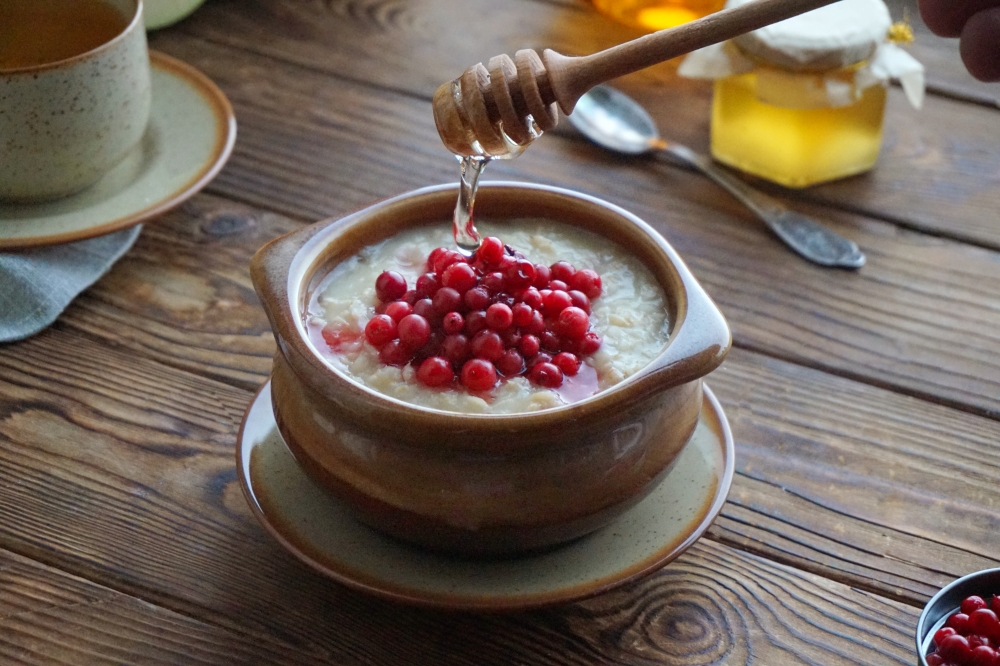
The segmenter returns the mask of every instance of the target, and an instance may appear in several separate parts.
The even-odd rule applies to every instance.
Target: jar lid
[[[871,58],[885,41],[892,24],[890,13],[883,0],[842,0],[835,3],[737,37],[733,41],[745,54],[756,60],[794,71],[827,71],[855,65]],[[741,6],[755,0],[728,0],[727,7]]]

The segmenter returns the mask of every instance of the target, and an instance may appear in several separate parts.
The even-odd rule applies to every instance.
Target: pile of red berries
[[[980,596],[970,596],[963,600],[960,611],[950,616],[945,625],[934,634],[935,650],[925,658],[929,666],[1000,666],[1000,608],[1000,595],[994,595],[989,604]]]
[[[454,250],[438,248],[429,253],[425,273],[419,277],[411,290],[399,272],[384,271],[376,279],[377,313],[365,327],[365,338],[377,348],[382,364],[401,367],[413,363],[418,381],[427,386],[441,387],[453,384],[456,378],[469,390],[480,392],[492,389],[499,379],[525,375],[534,384],[548,388],[561,387],[564,377],[578,374],[581,357],[593,354],[601,346],[601,338],[590,329],[591,300],[602,294],[601,277],[591,269],[577,269],[563,260],[550,266],[534,264],[495,237],[487,237],[471,260]]]

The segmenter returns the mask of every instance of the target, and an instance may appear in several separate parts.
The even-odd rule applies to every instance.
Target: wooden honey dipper
[[[433,95],[433,108],[437,128],[446,147],[457,155],[506,156],[517,150],[503,135],[519,146],[525,146],[537,136],[528,115],[540,131],[552,129],[558,122],[557,105],[566,114],[571,113],[578,99],[595,85],[832,3],[839,0],[759,0],[727,9],[679,27],[654,33],[588,56],[568,57],[546,48],[541,57],[531,49],[519,50],[512,59],[506,55],[493,56],[487,67],[480,63],[468,69],[457,79],[441,85]]]

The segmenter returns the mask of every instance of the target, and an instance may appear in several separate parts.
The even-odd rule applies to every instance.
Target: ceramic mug
[[[148,122],[151,103],[150,68],[140,0],[105,0],[127,19],[127,27],[114,38],[89,51],[64,60],[14,69],[0,69],[0,200],[25,202],[55,199],[75,193],[94,183],[121,161],[141,140]],[[5,20],[3,6],[0,2],[0,22]]]

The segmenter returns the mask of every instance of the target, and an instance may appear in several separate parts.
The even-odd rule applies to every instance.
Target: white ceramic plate
[[[702,535],[722,508],[732,481],[734,466],[734,444],[726,418],[712,392],[706,387],[700,423],[669,474],[653,493],[605,528],[543,554],[498,560],[476,560],[453,558],[431,553],[390,538],[357,522],[345,506],[321,489],[299,468],[275,427],[269,382],[263,386],[246,412],[238,437],[237,466],[245,494],[258,520],[285,548],[314,569],[346,585],[393,600],[442,608],[480,610],[518,610],[555,604],[594,595],[650,573],[676,558]]]
[[[78,194],[52,202],[20,205],[0,203],[0,249],[13,249],[64,243],[102,235],[141,223],[178,205],[206,185],[220,170],[230,155],[236,137],[236,124],[231,105],[221,91],[205,76],[187,64],[151,50],[152,80],[152,108],[148,129],[140,145],[116,167],[93,186]]]

